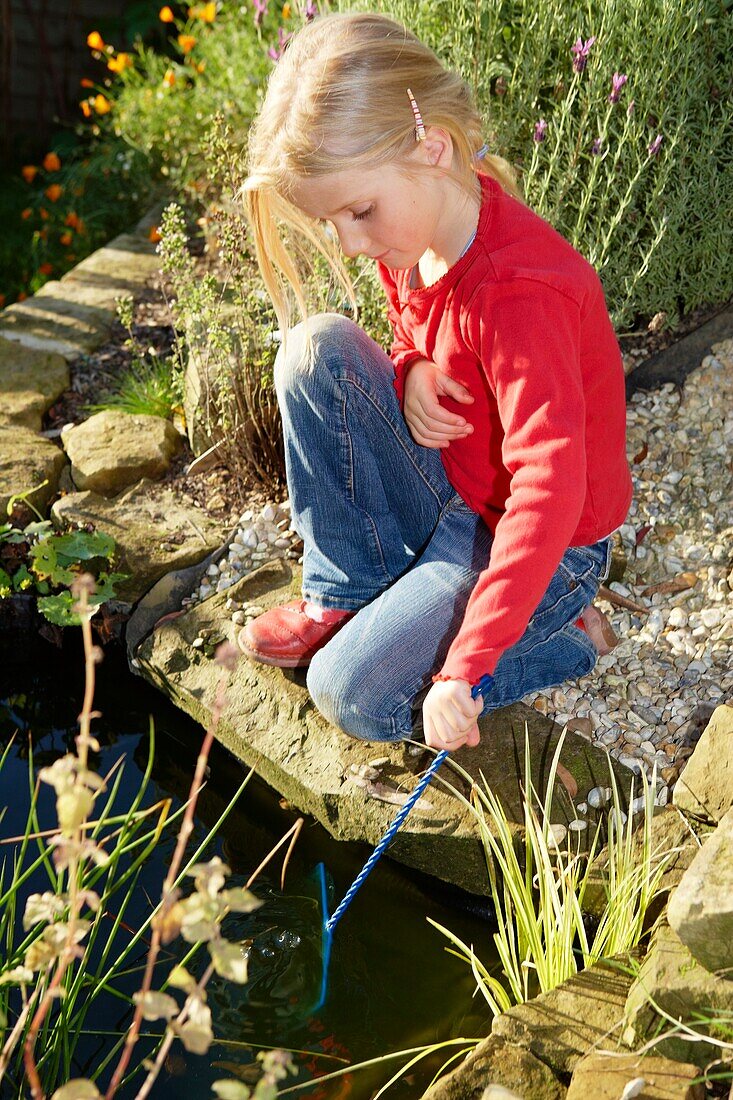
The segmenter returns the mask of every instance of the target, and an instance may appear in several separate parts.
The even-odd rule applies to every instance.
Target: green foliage
[[[114,388],[98,402],[87,407],[90,414],[112,408],[132,414],[152,415],[172,419],[174,414],[181,411],[183,398],[183,372],[176,356],[162,358],[142,345],[133,330],[133,300],[131,295],[118,300],[117,305],[118,318],[128,332],[124,345],[131,354],[131,365],[115,379]]]
[[[630,811],[635,798],[632,782],[628,816],[624,813],[613,769],[608,765],[613,795],[611,813],[601,818],[586,850],[579,838],[585,834],[567,831],[567,841],[564,845],[551,821],[559,760],[565,737],[563,732],[555,751],[543,799],[532,780],[529,734],[525,742],[524,842],[520,852],[503,806],[484,778],[479,786],[456,764],[457,771],[471,784],[471,800],[460,798],[475,814],[485,851],[491,893],[499,931],[492,936],[509,989],[483,965],[474,950],[447,929],[431,921],[454,944],[456,954],[471,966],[477,985],[495,1015],[559,985],[585,966],[630,951],[641,939],[645,918],[672,853],[653,850],[651,837],[655,784],[642,778],[643,809],[635,814]],[[583,905],[602,831],[607,835],[606,860],[601,870],[607,901],[591,941],[588,936]],[[641,825],[640,856],[634,845],[634,830]]]
[[[80,618],[74,610],[75,601],[67,586],[72,584],[82,569],[88,570],[91,564],[97,563],[94,592],[89,597],[89,603],[95,610],[115,595],[115,588],[128,575],[111,571],[98,563],[109,566],[114,559],[115,543],[111,536],[96,531],[74,530],[64,533],[54,531],[50,520],[30,523],[21,530],[8,523],[0,526],[0,554],[4,543],[19,549],[11,555],[14,562],[12,571],[0,567],[0,600],[14,593],[32,591],[36,592],[38,609],[50,623],[61,626],[80,625]]]
[[[550,222],[599,270],[616,327],[664,311],[670,322],[704,303],[725,301],[733,292],[733,241],[729,229],[733,213],[733,84],[730,67],[733,39],[730,5],[717,0],[696,0],[685,6],[666,0],[632,0],[621,6],[598,0],[568,4],[562,0],[502,0],[492,5],[473,0],[440,0],[420,6],[404,0],[381,0],[365,6],[360,0],[341,0],[339,8],[367,7],[393,14],[435,49],[447,64],[458,69],[475,91],[491,147],[520,169],[527,202]],[[596,37],[583,72],[573,71],[571,47],[578,37]],[[616,103],[609,102],[614,72],[629,76]],[[548,124],[543,141],[532,140],[540,118]],[[662,136],[655,154],[653,142]]]

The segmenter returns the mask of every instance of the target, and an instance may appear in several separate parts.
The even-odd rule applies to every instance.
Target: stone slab
[[[58,446],[27,428],[13,425],[0,425],[0,522],[6,522],[7,506],[13,495],[33,489],[26,499],[44,515],[49,502],[56,493],[60,475],[66,464],[65,453]]]
[[[566,1094],[566,1089],[555,1077],[550,1069],[527,1050],[505,1042],[493,1034],[478,1044],[463,1062],[424,1093],[421,1100],[482,1100],[490,1086],[498,1086],[520,1097],[530,1097],[534,1100],[561,1100]]]
[[[723,817],[713,834],[707,837],[671,897],[668,906],[668,919],[671,926],[688,949],[702,966],[726,979],[733,979],[733,809]]]
[[[326,721],[314,707],[305,684],[305,671],[269,667],[242,658],[228,688],[226,707],[216,733],[219,739],[298,809],[313,816],[336,838],[376,844],[396,814],[396,808],[353,783],[353,769],[387,756],[379,781],[396,792],[412,790],[417,773],[432,759],[428,751],[412,757],[404,744],[370,744],[353,739]],[[237,630],[224,606],[227,597],[256,603],[265,608],[293,599],[300,591],[300,571],[280,561],[267,563],[222,594],[213,596],[158,628],[144,640],[134,655],[141,673],[204,726],[208,726],[220,672],[206,646],[192,644],[200,638],[235,641]],[[442,769],[445,782],[435,781],[423,797],[429,808],[413,810],[389,851],[395,859],[478,894],[489,891],[484,857],[473,813],[459,800],[470,792],[470,785],[447,765]],[[483,771],[514,822],[523,821],[524,751],[525,727],[530,737],[533,780],[542,792],[561,729],[532,709],[517,703],[481,721],[482,745],[457,751],[451,758],[478,782]],[[561,760],[578,784],[578,802],[592,786],[608,782],[609,757],[577,735],[567,734]],[[566,823],[576,814],[561,784],[556,785],[553,820]],[[622,784],[624,769],[616,770]]]
[[[135,295],[160,272],[160,261],[156,253],[156,246],[141,236],[134,234],[121,234],[106,246],[94,252],[54,284],[54,293],[61,296],[65,295],[71,300],[105,310],[114,318],[116,310],[116,300],[127,295]]]
[[[116,497],[108,498],[89,491],[69,494],[61,498],[53,505],[52,518],[56,524],[75,523],[90,524],[113,537],[117,545],[116,570],[130,574],[130,579],[118,585],[117,592],[119,599],[134,602],[168,572],[185,567],[204,558],[222,543],[223,531],[207,514],[192,504],[183,504],[166,485],[143,480]]]
[[[32,350],[24,347],[17,342],[0,338],[0,423],[24,426],[40,432],[43,414],[69,386],[69,370],[65,359],[57,354]]]
[[[516,1006],[495,1018],[492,1027],[492,1034],[525,1048],[557,1074],[569,1074],[587,1053],[599,1047],[609,1050],[618,1050],[623,1025],[625,1004],[632,981],[630,958],[595,964],[555,988],[524,1004]]]
[[[578,1062],[567,1093],[567,1100],[616,1100],[628,1094],[625,1090],[635,1082],[635,1090],[632,1095],[638,1100],[704,1100],[706,1092],[703,1082],[694,1083],[701,1074],[697,1066],[653,1055],[641,1056],[637,1054],[618,1055],[595,1052]]]
[[[733,753],[730,748],[733,741],[733,706],[723,704],[715,709],[708,724],[675,787],[673,795],[673,804],[684,813],[700,820],[715,824],[733,807]]]
[[[695,1028],[699,1035],[716,1034],[715,1026],[704,1032],[700,1024],[694,1024],[695,1015],[713,1016],[717,1013],[725,1014],[729,1020],[733,1010],[733,982],[721,980],[701,966],[666,921],[661,921],[654,933],[649,951],[630,990],[626,1005],[623,1039],[627,1046],[635,1048],[654,1040],[654,1053],[676,1060],[704,1065],[721,1055],[718,1047],[699,1039],[688,1039],[682,1034],[669,1034],[675,1030],[669,1020],[656,1012],[655,1004],[672,1020],[680,1021]],[[718,1029],[717,1038],[730,1040],[730,1026]],[[663,1032],[668,1037],[659,1038]]]
[[[0,316],[0,336],[36,350],[55,352],[70,360],[89,352],[100,345],[108,336],[114,316],[110,311],[83,305],[66,296],[57,297],[55,286],[46,284],[39,292],[22,302],[17,302],[6,308]]]

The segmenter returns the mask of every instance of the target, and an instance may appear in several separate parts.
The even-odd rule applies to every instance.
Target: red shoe
[[[237,641],[240,648],[246,655],[258,662],[279,667],[294,668],[307,666],[316,652],[323,647],[345,622],[353,616],[356,612],[321,608],[302,600],[295,600],[271,609],[248,623],[239,633]],[[319,621],[309,615],[306,610],[319,615]]]

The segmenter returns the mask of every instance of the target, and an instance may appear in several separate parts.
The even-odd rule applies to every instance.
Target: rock
[[[693,1023],[696,1014],[711,1016],[717,1012],[730,1014],[733,1010],[733,982],[722,981],[700,965],[668,924],[664,920],[655,931],[650,949],[629,992],[625,1013],[624,1042],[632,1047],[644,1044],[671,1029],[670,1021],[660,1017],[652,1006],[652,1001],[674,1019],[691,1025],[702,1035],[710,1035],[723,1039],[729,1038],[728,1029],[721,1025],[717,1028]],[[720,1056],[720,1051],[710,1043],[685,1039],[682,1035],[672,1035],[655,1043],[655,1053],[676,1060],[705,1064]]]
[[[40,432],[43,414],[69,385],[69,370],[65,359],[58,354],[32,350],[13,341],[0,338],[0,424],[17,424]]]
[[[15,341],[28,348],[60,354],[69,360],[90,352],[104,342],[110,331],[114,316],[113,311],[100,309],[75,302],[62,291],[57,295],[58,283],[45,285],[33,296],[21,302],[17,302],[4,309],[0,318],[0,336]]]
[[[464,1061],[425,1092],[421,1100],[482,1100],[486,1095],[495,1100],[509,1096],[539,1100],[561,1100],[565,1095],[565,1089],[554,1076],[550,1069],[525,1049],[507,1043],[494,1035],[490,1035],[476,1046]]]
[[[56,492],[60,475],[66,464],[66,459],[62,450],[55,444],[25,427],[0,424],[0,516],[5,523],[7,517],[7,505],[12,495],[33,490],[27,496],[28,501],[44,515],[48,504]]]
[[[203,511],[190,504],[182,505],[169,488],[147,481],[142,481],[112,499],[90,492],[70,494],[54,503],[51,516],[56,524],[73,523],[92,524],[100,530],[112,536],[117,544],[116,571],[130,574],[129,579],[117,587],[119,599],[134,602],[165,574],[200,561],[221,544],[223,532]],[[177,536],[174,543],[168,542],[172,535]]]
[[[365,764],[374,754],[374,745],[352,738],[329,723],[315,708],[305,687],[305,672],[279,669],[242,659],[230,684],[226,709],[217,729],[217,736],[240,760],[257,766],[258,774],[299,810],[313,815],[335,838],[376,844],[393,818],[394,808],[343,780],[351,764]],[[264,610],[297,597],[301,587],[301,570],[291,570],[282,559],[267,563],[239,580],[231,589],[189,609],[151,634],[134,653],[140,672],[207,728],[221,670],[208,656],[192,660],[190,643],[206,624],[234,643],[238,629],[226,608],[226,598]],[[410,814],[390,848],[390,856],[477,894],[489,892],[485,860],[474,815],[444,783],[432,783],[430,790],[431,814]],[[479,722],[484,734],[479,747],[459,750],[453,758],[478,780],[480,770],[491,779],[493,792],[501,799],[520,847],[523,810],[525,723],[529,733],[534,783],[542,792],[554,749],[562,731],[552,722],[520,703],[497,712]],[[580,800],[592,786],[609,781],[608,756],[573,733],[567,733],[561,760],[577,785]],[[389,781],[404,791],[414,785],[413,768],[407,766],[404,745],[384,745],[390,758]],[[551,820],[567,822],[575,816],[564,786],[557,782]],[[465,796],[470,788],[446,768],[444,778]],[[621,768],[617,769],[619,785],[626,790]],[[135,630],[134,615],[127,630]]]
[[[156,479],[162,476],[168,468],[171,459],[181,447],[181,437],[170,422],[160,417],[107,410],[92,416],[81,424],[69,427],[62,432],[62,440],[70,460],[72,477],[77,488],[107,495],[112,495],[143,478]]]
[[[723,704],[715,709],[684,771],[674,788],[673,803],[682,812],[716,825],[733,805],[733,754],[730,749],[733,738],[733,707]]]
[[[706,1093],[704,1083],[694,1083],[701,1073],[696,1065],[677,1062],[652,1054],[643,1056],[633,1053],[625,1055],[593,1052],[581,1060],[575,1068],[567,1094],[567,1100],[616,1100],[628,1094],[623,1090],[634,1080],[640,1080],[639,1091],[633,1092],[633,1096],[641,1100],[704,1100]]]
[[[668,921],[681,940],[700,964],[710,971],[720,973],[722,977],[733,979],[733,809],[722,818],[715,831],[707,837],[670,898],[668,909]]]
[[[574,976],[556,988],[524,1004],[516,1006],[494,1018],[491,1034],[528,1050],[558,1074],[570,1074],[583,1056],[596,1046],[602,1044],[605,1049],[617,1049],[626,1000],[632,979],[628,971],[631,960],[627,957],[616,965],[613,961],[598,963]]]
[[[82,261],[54,284],[54,293],[74,302],[106,311],[113,319],[116,311],[115,300],[125,295],[136,295],[160,270],[160,261],[154,244],[145,237],[126,233],[120,235]]]

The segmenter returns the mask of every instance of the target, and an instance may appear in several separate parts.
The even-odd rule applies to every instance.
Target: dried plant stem
[[[60,986],[67,969],[79,952],[76,946],[77,923],[81,904],[79,897],[79,871],[80,861],[77,856],[70,856],[68,868],[69,903],[68,932],[54,974],[39,1003],[27,1033],[23,1052],[25,1072],[31,1091],[32,1100],[43,1100],[44,1093],[34,1056],[35,1046],[40,1028],[50,1008],[52,1000]],[[80,615],[85,656],[85,691],[82,710],[78,720],[80,732],[76,740],[81,770],[86,771],[88,760],[88,748],[91,741],[90,727],[95,684],[95,665],[100,657],[100,652],[93,645],[88,597],[94,589],[93,577],[84,574],[78,581],[78,603],[76,609]],[[83,829],[79,826],[72,830],[72,841],[79,846],[83,839]]]
[[[144,1100],[149,1094],[161,1070],[176,1035],[170,1024],[156,1056],[155,1061],[145,1081],[136,1095],[135,1100]],[[184,1005],[176,1019],[176,1023],[183,1024],[188,1017],[191,1005],[194,999],[201,996],[214,970],[213,963],[210,963],[195,988],[188,996]]]
[[[281,877],[281,889],[284,888],[284,880],[287,867],[294,845],[300,833],[304,820],[303,818],[298,818],[294,824],[264,858],[255,870],[250,876],[245,885],[248,890],[259,874],[270,861],[287,840],[291,836],[290,843],[283,862],[283,867]]]
[[[224,675],[218,684],[211,725],[206,733],[199,753],[185,813],[179,830],[176,847],[162,889],[162,895],[164,899],[172,892],[183,858],[188,840],[193,830],[194,813],[198,797],[204,782],[206,766],[224,704],[226,678]],[[105,1100],[112,1100],[128,1068],[134,1047],[138,1039],[143,1017],[145,994],[150,991],[154,969],[161,946],[161,933],[160,924],[155,922],[143,980],[133,1019],[127,1034],[121,1056],[105,1095]]]
[[[1,1082],[7,1069],[12,1052],[21,1035],[28,1017],[34,1006],[34,1002],[37,998],[38,994],[38,989],[36,989],[30,999],[25,999],[25,987],[23,987],[23,996],[24,1002],[23,1007],[14,1026],[3,1047],[0,1057],[0,1082]]]

